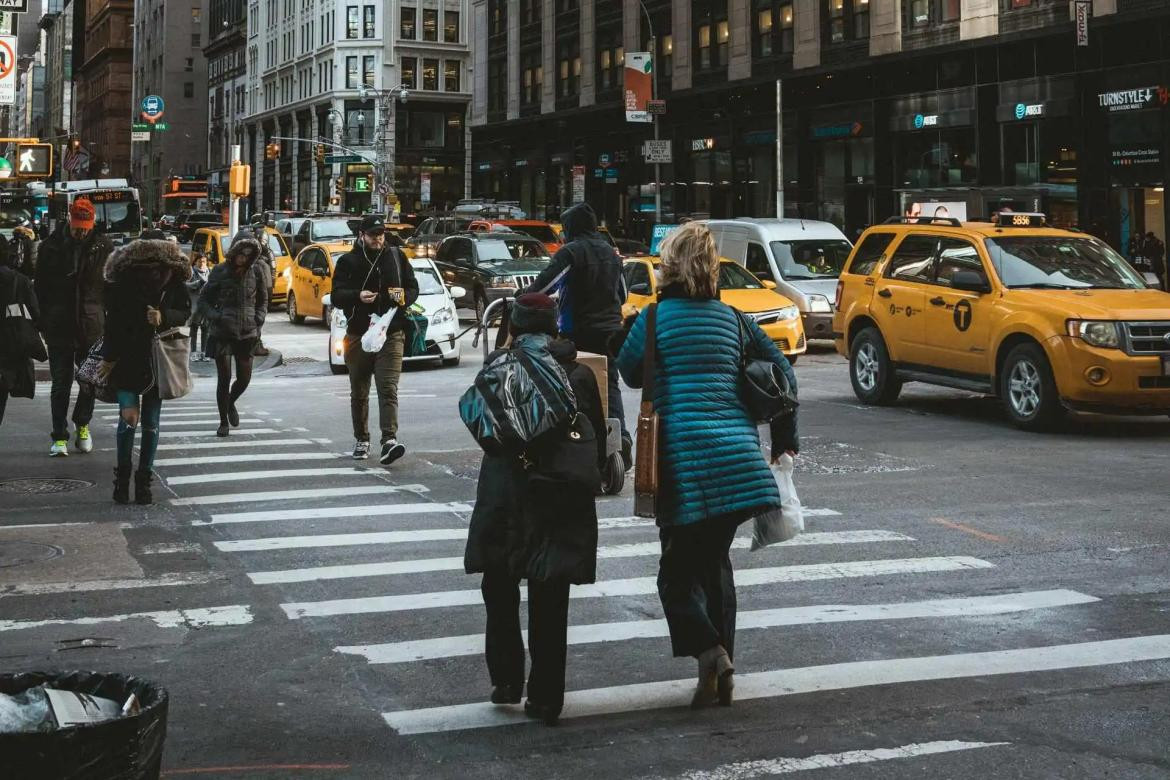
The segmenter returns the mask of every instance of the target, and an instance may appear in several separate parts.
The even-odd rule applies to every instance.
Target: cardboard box
[[[590,368],[594,374],[599,388],[602,404],[603,416],[609,418],[608,399],[608,359],[603,355],[580,351],[577,356],[577,362]]]

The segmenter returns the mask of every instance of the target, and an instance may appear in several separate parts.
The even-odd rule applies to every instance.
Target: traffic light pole
[[[240,228],[239,219],[239,196],[233,192],[230,194],[229,203],[229,232],[230,240],[234,240]],[[231,148],[231,165],[236,165],[241,164],[241,149],[240,145],[233,145]]]
[[[348,155],[357,157],[366,164],[370,165],[371,169],[376,171],[378,167],[377,161],[351,148],[335,142],[323,140],[322,138],[312,139],[297,137],[270,136],[271,140],[278,141],[288,141],[296,143],[306,143],[318,146],[324,146],[339,150]],[[376,184],[371,186],[371,196],[372,198],[374,188]]]

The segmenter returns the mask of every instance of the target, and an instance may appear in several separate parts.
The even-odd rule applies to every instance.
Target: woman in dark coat
[[[662,288],[656,308],[656,366],[652,401],[659,418],[659,489],[656,508],[662,549],[658,585],[675,657],[691,656],[698,659],[698,685],[692,707],[731,703],[736,599],[729,552],[739,523],[780,506],[778,486],[761,452],[756,423],[749,416],[739,394],[743,349],[780,367],[795,392],[796,378],[787,359],[751,319],[744,318],[748,339],[743,338],[739,314],[718,299],[719,258],[709,229],[694,221],[675,230],[662,245]],[[626,340],[617,360],[623,379],[633,387],[642,387],[647,324],[644,310]],[[795,415],[773,424],[773,459],[798,450]]]
[[[217,368],[217,402],[220,418],[217,436],[227,437],[230,429],[239,425],[239,415],[235,405],[250,383],[253,365],[253,356],[267,312],[270,286],[258,260],[263,250],[259,242],[250,237],[240,236],[229,247],[225,261],[213,268],[201,293],[200,304],[205,320],[210,324],[211,339],[208,351],[215,360]],[[232,383],[232,362],[234,358],[236,379]]]
[[[33,398],[35,393],[35,376],[32,355],[21,349],[6,326],[0,333],[0,421],[2,423],[8,397]],[[40,312],[32,281],[13,266],[16,257],[9,251],[0,251],[0,323],[8,319],[28,316],[35,327],[39,322]]]
[[[596,491],[565,483],[550,483],[531,479],[520,456],[488,453],[483,458],[465,556],[465,571],[483,574],[481,588],[487,613],[486,658],[493,687],[490,700],[497,705],[519,703],[524,687],[525,657],[519,615],[521,578],[528,580],[529,648],[532,660],[525,711],[530,716],[555,725],[564,703],[568,599],[571,584],[588,584],[595,581],[597,540]],[[550,352],[566,372],[581,414],[596,437],[595,461],[584,466],[598,470],[598,479],[605,456],[605,424],[597,381],[589,368],[576,362],[576,347],[569,341],[553,341],[557,330],[555,302],[543,294],[522,295],[514,305],[510,325],[514,340],[512,348],[535,354]],[[489,363],[501,354],[490,356]]]
[[[190,275],[190,262],[179,246],[160,236],[136,240],[112,253],[106,262],[105,320],[101,371],[117,394],[120,416],[117,433],[117,462],[113,498],[118,503],[128,503],[135,433],[141,420],[142,431],[138,469],[135,473],[135,499],[138,504],[152,504],[151,485],[152,467],[158,444],[161,406],[153,357],[154,338],[157,333],[185,325],[190,315],[190,302],[185,284]]]

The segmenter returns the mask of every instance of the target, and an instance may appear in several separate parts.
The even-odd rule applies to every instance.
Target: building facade
[[[44,33],[43,37],[45,57],[45,98],[46,121],[58,150],[73,131],[73,65],[72,61],[73,15],[70,3],[59,0],[47,0],[39,24]]]
[[[210,0],[207,11],[204,54],[207,70],[207,101],[208,121],[207,166],[208,189],[211,201],[219,206],[227,203],[227,175],[232,161],[231,146],[240,145],[242,154],[246,138],[245,129],[247,82],[247,6],[245,0]]]
[[[1168,211],[1162,188],[1170,173],[1170,3],[1151,0],[1093,0],[1087,45],[1080,45],[1068,0],[698,0],[621,0],[474,0],[473,35],[485,44],[477,49],[473,107],[474,195],[518,200],[532,214],[553,217],[582,194],[613,223],[622,222],[631,234],[645,236],[653,217],[654,171],[640,156],[652,126],[624,122],[621,68],[627,51],[649,51],[653,24],[658,96],[668,104],[659,128],[671,145],[672,163],[661,167],[664,222],[686,217],[776,216],[779,190],[785,214],[833,220],[850,234],[890,216],[946,202],[974,217],[1002,206],[1047,212],[1056,223],[1090,228],[1120,247],[1134,232],[1151,230],[1164,239]]]
[[[131,178],[129,122],[133,79],[134,0],[73,0],[74,12],[73,69],[75,76],[76,107],[75,111],[76,131],[89,156],[87,168],[76,172],[75,177],[94,176]]]
[[[206,135],[208,124],[207,84],[208,73],[203,53],[204,0],[180,4],[163,0],[134,0],[134,23],[133,90],[123,110],[122,131],[129,138],[130,123],[142,121],[140,106],[144,98],[153,95],[163,98],[164,111],[159,121],[167,125],[167,130],[153,129],[149,141],[133,142],[131,155],[134,182],[138,185],[144,214],[156,217],[166,212],[166,188],[173,177],[202,175],[206,169]]]
[[[382,205],[388,212],[396,202],[405,211],[455,203],[466,195],[470,184],[468,166],[470,138],[465,128],[471,89],[467,0],[404,0],[392,3],[333,0],[249,0],[247,37],[247,156],[254,169],[253,208],[362,211]],[[316,160],[316,140],[330,143],[328,161]],[[280,144],[279,160],[266,160],[265,147],[272,142]],[[405,101],[386,94],[401,86],[406,88]],[[384,200],[376,191],[385,188]]]

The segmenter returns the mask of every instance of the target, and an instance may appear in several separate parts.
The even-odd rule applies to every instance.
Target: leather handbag
[[[741,344],[740,394],[750,416],[756,423],[768,423],[778,418],[794,414],[799,404],[784,372],[773,361],[753,356],[751,333],[742,313],[733,309],[738,324]]]
[[[97,342],[92,346],[89,352],[77,370],[76,379],[78,383],[92,388],[95,398],[100,401],[113,404],[117,399],[117,394],[115,388],[109,384],[101,381],[98,376],[100,366],[103,361],[104,338],[99,338]]]
[[[37,330],[27,306],[22,303],[10,303],[3,307],[3,342],[0,346],[0,353],[9,358],[32,359],[42,363],[48,359],[46,348]]]
[[[152,356],[155,372],[155,377],[160,399],[165,400],[172,400],[184,397],[192,391],[192,381],[189,364],[190,356],[190,339],[180,328],[172,328],[154,335],[152,347]]]
[[[651,304],[646,311],[646,338],[643,361],[642,397],[636,430],[635,487],[634,515],[645,518],[655,518],[657,513],[657,501],[659,486],[659,416],[654,409],[653,398],[654,384],[657,365],[656,356],[656,314],[657,304]]]

